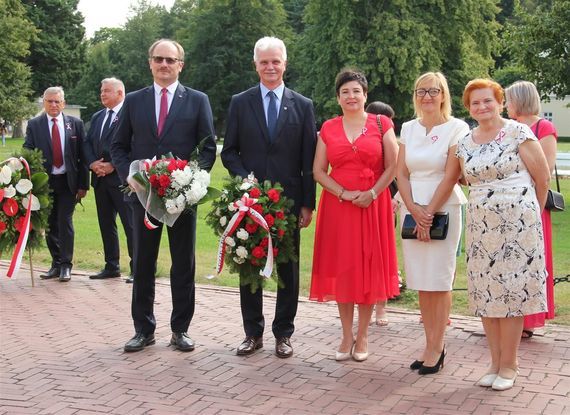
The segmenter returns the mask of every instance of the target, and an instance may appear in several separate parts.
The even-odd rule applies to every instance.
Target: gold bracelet
[[[341,189],[339,193],[338,194],[338,198],[339,202],[343,203],[342,195],[344,194],[345,190],[345,189],[341,187]]]

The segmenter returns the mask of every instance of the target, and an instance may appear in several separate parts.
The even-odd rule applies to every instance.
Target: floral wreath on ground
[[[49,177],[44,168],[41,150],[32,150],[24,148],[14,153],[12,157],[0,163],[0,253],[10,252],[17,244],[21,233],[24,229],[26,214],[31,196],[30,228],[27,243],[23,248],[36,249],[42,245],[48,224],[48,217],[52,206],[48,181]],[[30,172],[29,176],[24,162],[27,162]]]
[[[207,215],[206,220],[220,238],[217,269],[219,274],[225,262],[231,272],[240,274],[241,285],[250,284],[253,292],[264,285],[265,280],[270,277],[279,282],[273,265],[298,260],[295,251],[294,234],[297,224],[297,218],[289,212],[294,202],[284,196],[281,184],[268,181],[259,183],[251,173],[245,180],[240,177],[229,179],[223,189],[221,197],[213,202],[211,212]]]

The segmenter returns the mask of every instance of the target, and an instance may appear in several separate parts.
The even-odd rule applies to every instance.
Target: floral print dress
[[[539,204],[537,200],[532,179],[519,155],[519,146],[527,140],[536,140],[530,129],[525,125],[507,119],[496,139],[486,144],[478,144],[473,141],[472,132],[459,141],[457,155],[463,161],[465,177],[470,186],[466,220],[467,275],[470,309],[476,316],[497,318],[522,316],[546,311],[546,274],[543,235]]]

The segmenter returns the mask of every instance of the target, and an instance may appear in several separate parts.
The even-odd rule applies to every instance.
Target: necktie
[[[269,135],[270,141],[273,141],[277,122],[277,112],[276,99],[276,95],[273,91],[269,91],[267,94],[269,97],[269,103],[267,113],[267,119]]]
[[[56,118],[52,118],[52,141],[53,161],[53,165],[58,168],[63,165],[63,156],[62,151],[61,140]]]
[[[103,127],[101,135],[101,138],[105,137],[112,123],[113,115],[113,110],[108,110],[107,117],[107,119]]]
[[[158,136],[160,136],[164,127],[168,113],[168,105],[167,92],[168,92],[166,88],[163,88],[161,92],[161,98],[159,116],[157,130]]]

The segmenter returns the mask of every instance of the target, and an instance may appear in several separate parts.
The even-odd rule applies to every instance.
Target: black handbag
[[[430,238],[434,240],[445,240],[447,235],[449,224],[449,212],[438,212],[434,214],[431,228],[430,229]],[[414,231],[416,224],[415,220],[411,214],[406,214],[402,226],[402,231],[401,233],[402,239],[418,239]]]
[[[565,203],[564,198],[560,191],[559,179],[557,171],[557,167],[555,164],[555,174],[557,189],[556,191],[549,189],[547,193],[547,197],[545,205],[545,209],[549,210],[552,212],[559,212],[565,210]],[[534,133],[537,138],[539,125],[542,120],[543,119],[539,119],[536,125]]]

